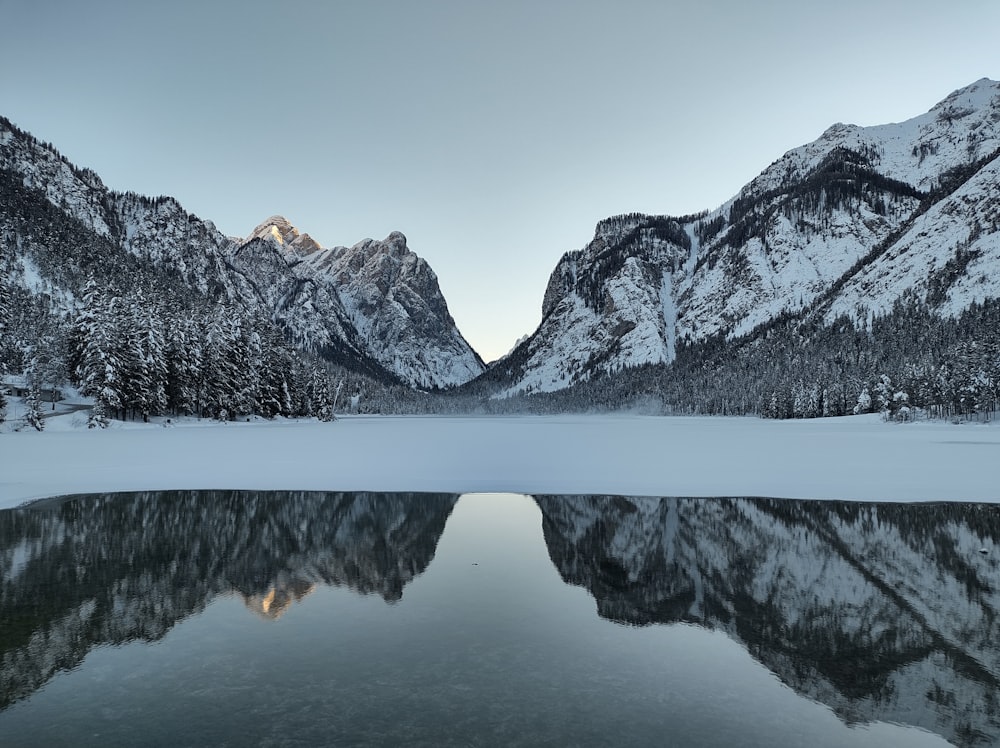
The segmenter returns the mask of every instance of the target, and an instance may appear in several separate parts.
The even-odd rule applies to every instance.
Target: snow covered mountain
[[[1000,660],[997,589],[993,582],[1000,567],[995,552],[998,527],[993,506],[952,504],[868,504],[757,499],[696,499],[578,496],[537,496],[549,555],[565,582],[583,587],[594,596],[600,616],[629,625],[692,623],[724,632],[801,695],[830,706],[846,723],[883,721],[922,726],[961,746],[996,745],[1000,739]]]
[[[76,167],[54,149],[0,117],[0,271],[4,282],[50,302],[58,313],[73,310],[88,274],[115,286],[133,285],[136,271],[156,274],[155,284],[180,294],[187,288],[208,301],[238,305],[276,323],[294,344],[368,376],[418,387],[446,387],[463,382],[481,373],[484,365],[457,331],[429,265],[407,249],[401,234],[394,234],[381,243],[367,240],[350,249],[326,250],[279,217],[263,223],[247,241],[225,237],[212,223],[187,213],[173,197],[152,198],[109,190],[93,171]]]
[[[786,318],[831,323],[844,315],[864,328],[904,297],[917,299],[940,318],[955,316],[982,300],[1000,298],[1000,83],[983,79],[952,94],[927,113],[901,123],[868,127],[834,124],[814,142],[787,152],[721,207],[695,215],[678,217],[629,214],[601,220],[589,245],[564,255],[549,278],[539,329],[488,369],[457,330],[432,270],[407,247],[405,236],[395,231],[382,241],[367,239],[351,247],[324,248],[279,215],[262,223],[245,239],[226,238],[212,224],[187,213],[175,200],[111,192],[92,171],[77,168],[51,148],[0,118],[0,280],[60,312],[73,310],[88,274],[127,287],[136,272],[156,271],[152,286],[194,290],[203,300],[247,307],[255,318],[271,320],[293,344],[375,379],[425,389],[452,387],[477,378],[468,391],[474,397],[557,391],[606,373],[675,361],[679,345],[740,339]],[[761,394],[738,412],[762,410]]]
[[[905,122],[871,127],[836,124],[814,142],[788,152],[721,207],[698,215],[677,217],[630,214],[601,221],[587,247],[565,254],[550,277],[538,330],[490,372],[502,393],[555,391],[597,374],[639,365],[672,362],[678,341],[700,341],[714,335],[736,338],[784,314],[815,313],[828,322],[843,314],[861,322],[887,311],[905,292],[915,293],[941,315],[955,315],[975,301],[1000,297],[1000,202],[996,191],[1000,168],[1000,83],[983,79],[948,96],[925,114]]]
[[[482,373],[484,364],[458,331],[431,267],[407,247],[406,238],[401,232],[393,232],[383,241],[367,239],[351,247],[323,248],[281,216],[274,216],[261,223],[236,252],[237,257],[270,251],[281,255],[294,277],[308,283],[316,294],[325,289],[337,296],[342,306],[336,315],[353,329],[357,342],[369,355],[406,382],[419,387],[445,387],[463,383]]]

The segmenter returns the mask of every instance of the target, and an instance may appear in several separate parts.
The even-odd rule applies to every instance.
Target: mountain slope
[[[203,303],[233,304],[274,322],[294,345],[377,380],[421,387],[444,387],[460,383],[482,372],[482,362],[458,333],[429,266],[400,243],[395,234],[384,242],[364,241],[355,248],[369,248],[370,266],[355,261],[350,249],[324,250],[281,218],[264,223],[247,242],[226,237],[210,222],[187,213],[173,197],[152,198],[109,190],[93,171],[76,167],[54,149],[0,117],[0,180],[3,184],[3,203],[0,207],[0,281],[48,307],[56,316],[75,311],[84,285],[89,274],[119,290],[131,287],[140,277],[148,280],[149,291],[193,294]],[[332,251],[339,261],[333,270],[320,266]],[[377,293],[369,290],[378,271]]]
[[[383,366],[410,384],[420,387],[446,387],[462,383],[482,373],[484,365],[459,332],[450,314],[434,273],[428,263],[408,249],[403,233],[394,232],[382,241],[367,239],[351,247],[322,248],[306,234],[302,234],[283,217],[274,216],[258,226],[244,245],[237,250],[238,255],[262,244],[281,256],[296,277],[321,289],[335,292],[341,304],[337,314],[352,330],[358,345]]]
[[[906,292],[916,293],[940,314],[955,315],[976,301],[1000,296],[1000,204],[996,192],[1000,130],[1000,84],[985,79],[957,91],[923,115],[901,123],[869,127],[835,124],[814,142],[789,151],[722,206],[710,212],[677,218],[631,214],[601,221],[587,247],[564,255],[551,275],[543,304],[543,319],[537,331],[494,367],[488,376],[498,394],[553,391],[622,368],[673,361],[678,342],[702,341],[712,336],[738,337],[779,317],[821,307],[828,323],[842,313],[865,324],[872,315],[886,312]]]

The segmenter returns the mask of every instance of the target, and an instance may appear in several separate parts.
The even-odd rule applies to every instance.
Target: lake
[[[482,494],[179,491],[73,496],[0,511],[0,731],[4,745],[506,745],[849,746],[996,745],[1000,738],[1000,509],[984,504],[899,504],[764,499]]]

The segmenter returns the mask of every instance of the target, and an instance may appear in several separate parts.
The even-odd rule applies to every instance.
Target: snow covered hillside
[[[732,339],[784,315],[817,309],[828,322],[844,314],[865,325],[871,315],[885,313],[906,293],[914,294],[940,315],[955,315],[976,301],[1000,297],[1000,206],[996,190],[1000,147],[1000,83],[983,79],[948,96],[925,114],[901,123],[870,127],[836,124],[814,142],[789,151],[717,210],[679,218],[630,214],[601,221],[587,247],[565,254],[553,271],[543,305],[543,321],[536,332],[496,366],[493,376],[500,393],[555,391],[599,373],[673,360],[678,341],[700,341],[717,334]]]
[[[394,232],[382,241],[367,239],[351,247],[322,248],[306,234],[302,234],[283,217],[275,216],[260,224],[236,252],[237,257],[270,251],[281,256],[299,281],[299,288],[308,287],[313,296],[325,291],[338,297],[341,307],[335,315],[344,318],[359,346],[387,369],[412,385],[423,388],[452,386],[472,379],[484,370],[483,362],[460,334],[450,314],[434,273],[427,263],[409,249],[402,233]],[[307,305],[298,303],[290,306],[301,309]]]
[[[365,241],[350,249],[322,250],[317,243],[279,217],[260,225],[246,242],[226,237],[210,222],[188,213],[171,197],[152,198],[109,190],[92,170],[78,168],[57,152],[0,116],[0,284],[24,293],[55,316],[76,312],[88,275],[118,295],[151,277],[145,292],[150,297],[185,295],[198,297],[197,303],[231,305],[277,325],[293,345],[373,378],[425,388],[454,386],[479,374],[484,366],[455,327],[428,263],[409,251],[397,232],[383,242]]]

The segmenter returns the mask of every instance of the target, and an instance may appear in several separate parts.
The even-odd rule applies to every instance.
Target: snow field
[[[426,491],[464,493],[492,492],[653,496],[763,496],[790,498],[913,501],[954,500],[1000,502],[996,468],[1000,454],[1000,430],[991,425],[934,423],[890,424],[871,416],[789,421],[710,417],[577,416],[462,417],[422,416],[349,416],[332,423],[281,420],[221,424],[209,421],[179,421],[167,428],[159,424],[120,424],[102,432],[74,428],[74,414],[48,419],[45,432],[0,433],[0,509],[35,499],[74,493],[139,490],[204,489]]]

